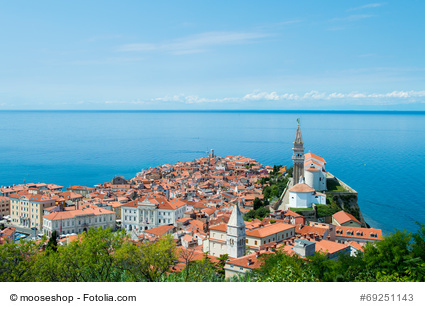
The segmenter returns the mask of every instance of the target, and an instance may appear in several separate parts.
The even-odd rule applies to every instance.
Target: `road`
[[[289,178],[290,181],[289,182],[288,190],[286,192],[278,209],[279,210],[285,211],[286,209],[286,205],[289,204],[289,191],[288,191],[293,185],[293,178]]]

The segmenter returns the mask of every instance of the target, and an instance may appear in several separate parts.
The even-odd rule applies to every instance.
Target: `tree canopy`
[[[173,239],[168,235],[154,242],[149,241],[133,242],[124,231],[112,232],[108,229],[90,229],[87,233],[83,233],[65,246],[57,245],[56,250],[43,239],[40,244],[30,241],[0,245],[0,282],[114,282],[129,281],[133,282],[150,281],[188,281],[210,282],[225,281],[224,267],[228,258],[226,254],[218,258],[214,264],[206,253],[201,260],[194,260],[188,255],[183,271],[170,272],[169,268],[176,263],[178,254]],[[360,282],[425,281],[425,225],[419,224],[419,229],[415,234],[397,230],[393,233],[385,236],[383,240],[365,246],[364,251],[356,256],[340,255],[338,259],[328,259],[326,254],[318,253],[306,259],[289,255],[278,249],[273,253],[260,255],[261,267],[244,276],[232,278],[232,281],[251,281],[310,282],[314,281],[329,282],[341,281],[345,282],[354,281]]]

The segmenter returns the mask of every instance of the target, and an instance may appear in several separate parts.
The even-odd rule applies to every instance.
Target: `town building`
[[[309,152],[304,155],[305,160],[304,161],[304,175],[305,183],[317,191],[323,191],[327,189],[327,173],[325,167],[326,161],[321,157]]]
[[[0,231],[0,245],[6,243],[14,243],[15,241],[15,236],[16,228],[14,227],[8,227]]]
[[[355,218],[355,217],[348,213],[344,211],[340,211],[332,215],[332,224],[336,225],[337,226],[358,227],[360,228],[361,226],[361,222]]]
[[[116,227],[115,220],[115,213],[111,211],[88,204],[79,206],[79,209],[70,210],[66,210],[62,207],[59,211],[52,212],[44,216],[43,221],[43,233],[50,237],[54,230],[60,235],[73,234],[79,234],[84,231],[86,232],[91,228],[103,228],[101,229],[110,228],[114,231]]]
[[[378,229],[370,228],[362,228],[354,227],[340,226],[336,226],[336,230],[335,232],[336,238],[336,242],[344,243],[345,242],[355,242],[363,246],[365,243],[374,243],[383,239],[382,234],[382,230]]]
[[[300,238],[293,241],[289,242],[284,245],[284,249],[288,254],[293,255],[295,254],[303,258],[314,256],[316,252],[321,252],[327,255],[327,259],[337,259],[341,254],[350,255],[352,250],[350,245],[335,242],[325,239],[315,239],[306,237],[304,238]]]
[[[245,248],[247,253],[250,253],[267,248],[267,244],[274,243],[276,244],[281,242],[286,239],[293,237],[295,234],[295,225],[291,225],[279,222],[280,223],[267,224],[265,225],[260,222],[247,229],[245,235]],[[204,252],[208,252],[212,255],[218,257],[224,254],[228,254],[230,257],[229,250],[229,239],[234,237],[228,235],[228,224],[222,223],[210,227],[210,234],[208,238],[204,240],[203,245]],[[245,229],[246,227],[246,221],[245,223]]]
[[[262,255],[273,253],[268,250],[261,250],[235,259],[228,260],[224,266],[225,274],[225,279],[229,279],[236,276],[244,275],[250,272],[254,269],[260,268],[262,261],[261,262]]]
[[[82,186],[69,186],[71,187],[67,187],[67,191],[68,191],[85,196],[86,195],[94,191],[96,189],[92,187]]]
[[[316,192],[315,189],[304,183],[299,183],[289,189],[289,203],[288,208],[310,208],[314,204],[326,204],[326,195],[321,193]]]
[[[4,218],[5,216],[9,216],[10,214],[10,200],[8,197],[4,196],[0,196],[0,220]]]
[[[177,226],[177,220],[183,217],[186,210],[186,203],[177,199],[169,200],[165,197],[160,195],[152,195],[143,197],[135,201],[122,205],[121,214],[123,227],[128,231],[136,230],[140,232],[160,226],[165,224],[170,225]]]
[[[16,226],[27,228],[37,228],[39,231],[43,225],[43,211],[44,209],[55,205],[55,200],[48,197],[44,195],[38,194],[31,194],[25,191],[21,191],[10,195],[10,215],[12,224]]]

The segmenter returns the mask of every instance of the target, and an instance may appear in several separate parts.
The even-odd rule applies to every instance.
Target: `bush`
[[[328,216],[331,216],[337,212],[341,210],[341,209],[337,207],[333,207],[328,205],[316,205],[317,209],[316,214],[317,212],[317,217],[320,218]]]

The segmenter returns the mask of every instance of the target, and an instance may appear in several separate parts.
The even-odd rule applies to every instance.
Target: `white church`
[[[307,208],[312,207],[312,204],[326,204],[326,195],[317,191],[327,190],[326,179],[327,173],[325,169],[326,161],[321,157],[310,152],[304,154],[303,142],[299,123],[298,125],[293,150],[293,182],[295,185],[289,189],[289,201],[288,208]]]

